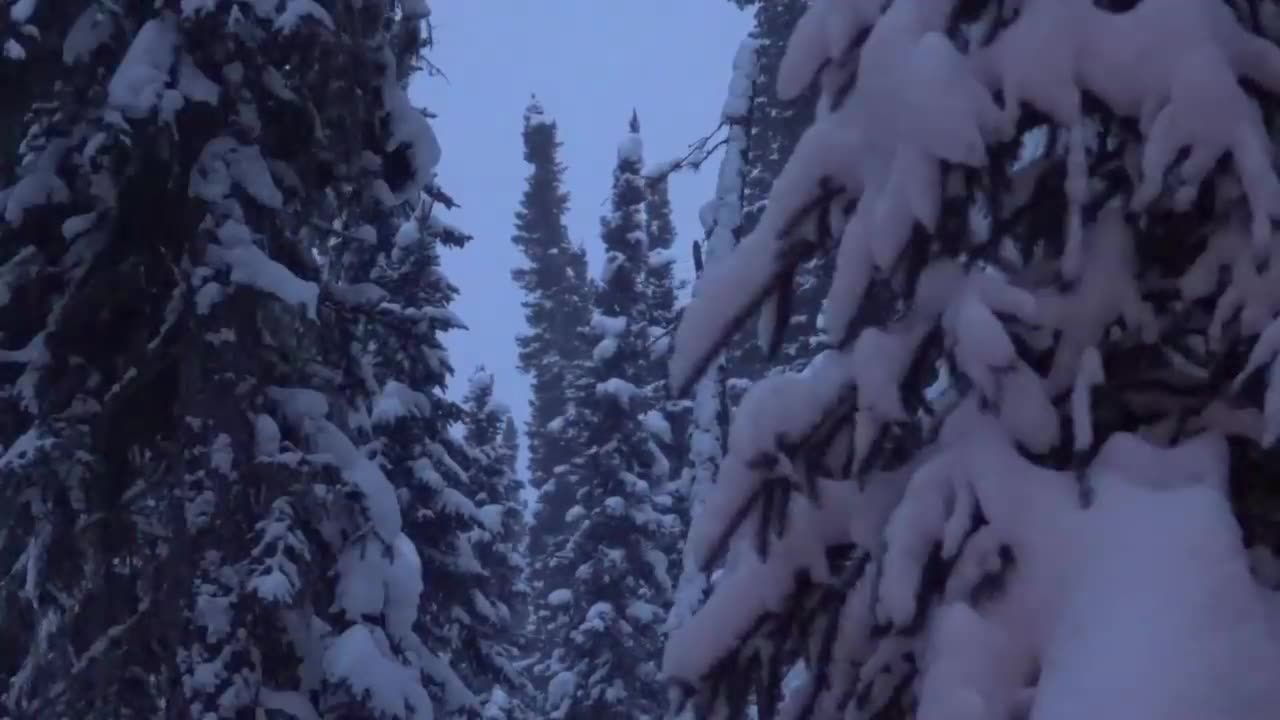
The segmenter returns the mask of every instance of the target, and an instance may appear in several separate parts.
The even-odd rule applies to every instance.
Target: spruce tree
[[[605,258],[590,329],[595,340],[592,392],[575,421],[586,448],[572,465],[576,503],[564,517],[572,532],[554,549],[561,559],[563,585],[547,587],[549,609],[538,621],[547,623],[548,635],[561,641],[544,661],[544,673],[551,674],[545,710],[549,717],[576,720],[657,716],[664,698],[657,671],[662,609],[668,601],[670,580],[662,544],[678,520],[659,511],[672,501],[652,486],[653,456],[640,415],[646,398],[637,384],[648,344],[644,313],[643,276],[647,261],[644,209],[647,194],[641,173],[642,147],[634,114],[630,132],[619,146],[610,213],[600,221]]]
[[[676,323],[678,297],[684,285],[675,278],[675,254],[676,230],[673,222],[668,183],[665,178],[649,184],[644,208],[645,212],[647,259],[641,278],[643,316],[648,338],[647,352],[640,375],[646,394],[650,396],[647,425],[655,442],[654,481],[660,485],[679,478],[680,462],[688,454],[687,437],[690,407],[687,401],[669,398],[666,389],[666,362],[670,348],[670,337]]]
[[[6,8],[25,36],[62,49],[63,69],[24,75],[28,104],[15,184],[0,187],[3,264],[0,507],[0,674],[7,679],[2,703],[13,717],[241,717],[263,712],[309,717],[423,718],[466,703],[448,669],[449,648],[422,641],[422,562],[435,549],[410,536],[417,495],[369,456],[381,378],[365,343],[375,332],[393,338],[411,312],[438,313],[444,301],[388,309],[373,276],[326,277],[315,260],[333,229],[380,206],[389,216],[413,210],[424,190],[439,197],[432,176],[441,151],[428,123],[409,103],[403,84],[425,42],[426,5],[418,1],[344,8],[331,14],[317,3],[257,4],[183,2],[179,11],[151,3],[24,2]],[[430,385],[397,397],[425,414]],[[423,228],[435,221],[420,207]]]
[[[439,700],[448,711],[462,713],[476,713],[476,695],[503,673],[499,658],[486,650],[484,640],[494,633],[483,591],[486,568],[476,554],[472,539],[484,524],[466,444],[449,435],[448,426],[463,419],[462,408],[446,396],[445,389],[453,371],[442,335],[463,325],[448,307],[458,291],[441,272],[440,246],[463,247],[470,238],[431,211],[441,203],[453,203],[435,188],[403,222],[395,222],[396,213],[367,203],[344,219],[350,228],[332,237],[321,254],[329,279],[347,289],[351,303],[373,312],[355,317],[355,344],[361,355],[361,370],[370,391],[368,453],[395,485],[405,512],[406,532],[420,548],[424,576],[432,579],[418,619],[428,646],[452,659],[452,666],[435,678]]]
[[[551,634],[549,617],[560,611],[548,601],[549,592],[572,584],[573,571],[562,552],[570,534],[567,514],[575,504],[576,487],[570,469],[584,447],[576,433],[581,424],[574,421],[575,414],[590,392],[588,326],[591,315],[592,282],[588,275],[585,250],[571,243],[564,223],[569,197],[562,187],[564,167],[558,162],[558,129],[535,98],[526,109],[523,128],[524,158],[532,167],[517,218],[513,241],[525,255],[528,265],[513,271],[513,278],[525,293],[524,308],[529,331],[517,339],[521,371],[530,377],[532,394],[526,438],[529,458],[529,484],[537,490],[528,542],[530,602],[525,630],[526,653],[535,659],[559,644],[561,638]],[[546,663],[534,663],[531,679],[541,692],[551,678]]]
[[[528,592],[523,580],[525,527],[524,511],[520,493],[523,485],[516,476],[506,429],[514,429],[509,409],[496,398],[493,375],[481,367],[472,374],[464,401],[464,438],[469,447],[469,474],[482,526],[474,531],[472,541],[475,553],[486,574],[484,587],[472,590],[474,609],[481,626],[480,650],[498,672],[487,682],[486,715],[491,717],[501,708],[503,718],[529,717],[526,705],[532,694],[532,689],[515,663],[517,651],[513,644],[524,627],[516,623],[522,619]]]
[[[1267,463],[1280,435],[1274,258],[1280,197],[1270,118],[1280,88],[1276,26],[1256,3],[1026,1],[1014,11],[1003,3],[894,0],[890,3],[814,3],[797,25],[779,70],[779,95],[792,98],[819,79],[822,110],[794,149],[755,228],[724,261],[706,267],[676,334],[672,387],[686,392],[759,304],[816,249],[833,274],[824,319],[833,346],[801,371],[767,378],[752,387],[738,409],[714,488],[691,530],[687,552],[705,570],[721,569],[707,602],[670,636],[663,671],[691,696],[698,717],[781,716],[791,718],[1038,718],[1270,717],[1280,693],[1267,677],[1280,670],[1274,579],[1277,495]]]
[[[526,437],[530,459],[530,484],[540,490],[557,476],[558,469],[566,466],[579,450],[563,431],[572,402],[573,378],[588,357],[588,346],[581,334],[590,317],[590,287],[586,282],[586,254],[570,242],[565,222],[569,198],[563,187],[564,166],[559,162],[558,128],[534,98],[525,110],[523,136],[525,161],[532,167],[516,218],[516,231],[512,239],[526,257],[527,266],[513,270],[512,277],[525,293],[524,307],[529,331],[518,338],[520,369],[531,378],[533,394]]]

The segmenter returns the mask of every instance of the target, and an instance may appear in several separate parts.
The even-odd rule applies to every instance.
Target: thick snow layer
[[[187,99],[211,105],[216,105],[220,96],[221,88],[204,74],[195,64],[192,58],[184,52],[179,58],[177,90]]]
[[[630,407],[632,400],[641,395],[641,390],[633,384],[620,378],[610,378],[596,385],[596,394],[600,397],[611,397],[615,399],[624,407]]]
[[[9,10],[9,15],[12,22],[16,24],[22,24],[27,22],[34,12],[38,4],[38,0],[12,0]]]
[[[616,338],[624,333],[628,325],[628,319],[624,316],[611,316],[595,311],[591,321],[591,327],[594,332],[607,338]]]
[[[21,178],[16,185],[0,193],[0,199],[3,203],[5,221],[15,227],[21,225],[28,210],[42,205],[65,203],[70,200],[70,190],[58,174],[58,167],[69,146],[67,140],[59,139],[51,142],[31,163],[24,167]]]
[[[1085,560],[1077,566],[1060,618],[1046,649],[1032,718],[1045,720],[1087,717],[1103,720],[1126,718],[1239,718],[1249,720],[1272,717],[1280,700],[1280,689],[1273,680],[1280,671],[1280,630],[1269,617],[1260,588],[1254,583],[1225,490],[1226,446],[1211,439],[1170,452],[1141,447],[1136,440],[1110,446],[1117,457],[1100,456],[1093,471],[1098,492],[1096,510],[1081,515],[1074,537]],[[1186,483],[1169,488],[1172,479]]]
[[[389,380],[373,400],[370,416],[371,421],[375,424],[391,424],[404,417],[430,417],[432,405],[429,397],[397,381]]]
[[[431,125],[422,112],[414,108],[405,90],[401,85],[395,75],[394,63],[390,63],[382,88],[382,98],[390,129],[385,149],[388,152],[403,148],[406,152],[413,171],[413,179],[402,188],[397,188],[396,200],[401,202],[413,198],[430,182],[442,155],[442,149]]]
[[[323,663],[326,679],[342,686],[349,687],[356,697],[366,697],[373,711],[382,717],[409,720],[433,720],[433,711],[430,699],[420,680],[418,671],[400,663],[393,657],[385,639],[377,637],[367,626],[357,624],[348,628],[333,641],[325,651]]]
[[[115,29],[115,24],[111,16],[96,4],[88,7],[81,13],[68,31],[63,43],[63,60],[65,64],[72,65],[88,60],[96,50],[110,38]]]
[[[316,283],[302,280],[287,268],[269,257],[252,242],[239,242],[229,245],[224,245],[208,247],[208,257],[215,263],[229,268],[231,283],[254,288],[275,296],[287,304],[302,307],[308,318],[315,320],[320,288]]]
[[[619,161],[633,161],[638,163],[643,161],[643,142],[641,138],[638,134],[629,134],[618,144],[617,155]]]
[[[169,83],[171,69],[174,65],[179,41],[177,18],[167,13],[148,21],[140,28],[108,84],[108,104],[130,118],[145,118],[156,110]]]
[[[334,30],[334,21],[327,11],[314,0],[287,0],[284,10],[277,18],[274,25],[275,29],[287,34],[293,32],[303,20],[309,18],[318,22],[330,30]]]
[[[239,186],[259,203],[268,208],[277,209],[283,207],[283,196],[272,177],[270,168],[257,146],[243,145],[228,137],[222,136],[212,140],[206,145],[191,172],[189,183],[189,191],[191,195],[213,203],[219,203],[227,198],[235,185]]]
[[[687,390],[708,367],[695,404],[693,517],[663,668],[669,676],[697,683],[763,615],[780,608],[799,569],[828,581],[823,553],[829,544],[853,542],[874,557],[874,573],[850,591],[825,681],[833,688],[865,682],[907,646],[917,655],[920,720],[1266,717],[1279,693],[1266,681],[1280,666],[1280,634],[1270,600],[1253,581],[1228,498],[1224,433],[1271,443],[1280,434],[1280,271],[1271,221],[1280,215],[1280,188],[1266,126],[1244,83],[1280,92],[1280,48],[1248,32],[1226,3],[1146,0],[1123,12],[1100,9],[1092,0],[1023,0],[1006,9],[1008,24],[987,47],[976,41],[986,25],[953,44],[946,26],[956,3],[937,0],[814,0],[795,29],[778,77],[779,95],[795,98],[818,77],[826,94],[816,119],[778,176],[757,227],[736,247],[742,168],[731,133],[716,198],[702,212],[709,258],[677,330],[669,369],[673,386]],[[1174,288],[1188,301],[1217,297],[1206,344],[1258,336],[1235,390],[1264,371],[1269,382],[1260,412],[1217,399],[1181,426],[1095,438],[1094,388],[1107,388],[1103,353],[1135,341],[1153,345],[1166,329],[1139,285],[1138,241],[1130,213],[1158,204],[1185,210],[1222,157],[1232,160],[1214,178],[1220,212],[1199,260]],[[848,333],[873,279],[898,267],[914,236],[937,231],[949,164],[981,168],[992,145],[1008,139],[1026,105],[1048,116],[1051,125],[1024,135],[1010,194],[1021,203],[1048,168],[1063,161],[1063,254],[1009,276],[984,263],[929,265],[893,323]],[[837,436],[833,455],[865,459],[887,422],[912,421],[898,388],[926,333],[941,331],[949,369],[966,380],[931,398],[948,411],[941,433],[880,489],[888,500],[854,501],[842,493],[867,493],[852,481],[822,480],[820,501],[791,496],[787,527],[764,558],[754,550],[760,510],[744,511],[768,481],[798,484],[802,474],[780,450],[806,436],[829,409],[856,410],[854,427]],[[813,222],[829,222],[838,240],[822,325],[839,347],[816,359],[805,373],[768,377],[751,388],[736,411],[724,459],[715,433],[723,340],[773,290],[797,236],[811,237],[812,224],[796,217],[834,194],[835,204]],[[1096,129],[1080,108],[1085,91],[1136,123],[1141,137],[1126,162],[1137,192],[1087,214],[1101,184],[1089,175]],[[938,603],[924,610],[922,636],[914,637],[926,566],[937,550],[954,563]],[[1079,459],[1105,440],[1095,460],[1077,473],[1050,471],[1027,458],[1062,448],[1065,420]],[[968,214],[976,241],[1000,225],[995,204],[973,203]],[[1014,561],[997,594],[973,606],[978,585],[1006,567],[1008,553]],[[696,612],[714,556],[727,553],[705,606]],[[1028,347],[1052,353],[1046,377],[1026,362]],[[857,73],[847,100],[831,104],[833,86]],[[872,641],[872,626],[884,623],[904,632]]]
[[[314,453],[326,457],[339,467],[345,481],[360,492],[365,510],[376,534],[386,543],[391,544],[400,534],[402,525],[399,505],[394,488],[377,464],[365,456],[339,428],[327,420],[328,404],[323,395],[313,389],[273,387],[268,389],[268,393],[288,422],[306,435]]]
[[[740,44],[735,54],[728,91],[721,112],[722,121],[729,123],[745,118],[749,113],[753,95],[753,90],[758,71],[757,57],[759,48],[758,42],[752,38],[746,38]]]

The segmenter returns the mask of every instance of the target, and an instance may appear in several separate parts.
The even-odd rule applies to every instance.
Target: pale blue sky
[[[447,341],[456,373],[450,395],[459,397],[473,368],[481,362],[496,374],[498,394],[510,404],[522,427],[527,416],[528,384],[516,368],[514,337],[524,329],[521,293],[510,281],[510,270],[523,260],[509,240],[527,169],[522,157],[522,114],[533,92],[559,125],[572,208],[567,222],[572,237],[587,244],[595,271],[600,257],[598,223],[608,198],[616,148],[633,107],[639,110],[647,162],[683,155],[687,145],[716,127],[735,50],[750,28],[750,17],[727,0],[436,0],[432,3],[436,45],[431,57],[449,79],[420,79],[413,88],[414,101],[440,115],[433,123],[445,151],[439,172],[441,183],[463,206],[447,218],[476,236],[465,250],[446,252],[443,266],[462,294],[454,308],[471,329],[449,334]],[[712,161],[699,174],[684,174],[673,179],[672,196],[679,234],[677,254],[687,275],[692,238],[701,236],[697,210],[712,194],[718,162]]]

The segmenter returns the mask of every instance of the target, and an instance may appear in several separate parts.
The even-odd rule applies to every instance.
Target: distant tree
[[[513,278],[525,293],[524,305],[529,331],[517,339],[521,370],[532,379],[531,415],[526,435],[530,460],[530,483],[539,490],[556,477],[558,468],[566,466],[580,448],[562,431],[572,406],[573,376],[581,373],[589,348],[581,334],[590,317],[591,288],[587,278],[585,251],[571,244],[565,224],[569,196],[563,189],[564,168],[559,161],[558,127],[534,98],[525,110],[523,135],[525,160],[532,167],[517,215],[513,241],[526,257],[527,265],[512,272]]]
[[[386,459],[380,414],[388,404],[430,422],[417,425],[419,446],[441,443],[448,414],[431,394],[448,367],[432,341],[448,298],[441,281],[408,291],[431,267],[434,243],[451,237],[430,211],[445,198],[433,184],[440,148],[425,117],[411,106],[403,85],[424,47],[426,7],[421,1],[344,6],[332,14],[316,3],[180,3],[32,2],[8,3],[0,32],[7,63],[25,62],[10,46],[15,26],[33,63],[16,96],[25,117],[14,185],[0,175],[0,562],[0,700],[13,718],[249,717],[260,711],[301,717],[420,718],[473,705],[449,668],[450,649],[429,632],[422,613],[423,567],[456,549],[418,536],[418,513],[446,491],[446,484],[410,483]],[[370,216],[402,217],[415,211],[413,232],[383,262],[351,262],[327,275],[317,261],[333,234],[388,249],[394,244]],[[378,353],[393,339],[425,350]],[[53,47],[63,67],[44,65]],[[434,374],[408,375],[421,362]]]
[[[577,501],[571,466],[584,447],[578,433],[583,424],[574,421],[575,413],[590,393],[590,347],[587,334],[591,313],[592,282],[588,274],[585,250],[571,243],[564,223],[569,199],[563,188],[563,167],[557,159],[559,149],[558,128],[534,98],[525,111],[523,132],[524,158],[532,167],[518,213],[513,241],[526,257],[527,265],[514,271],[513,278],[525,293],[524,305],[529,331],[518,338],[520,368],[531,380],[530,420],[525,434],[529,459],[529,484],[537,490],[528,542],[528,581],[532,598],[524,634],[526,654],[535,658],[559,645],[562,639],[552,635],[545,619],[548,591],[571,583],[572,573],[558,553],[569,533],[566,515]],[[535,663],[531,678],[541,692],[551,677],[541,672],[547,665]]]
[[[645,182],[641,175],[642,145],[634,115],[630,132],[619,146],[610,211],[601,221],[605,258],[590,329],[595,339],[593,378],[594,391],[575,420],[587,445],[572,466],[576,503],[564,517],[570,531],[554,548],[563,585],[545,586],[547,608],[537,619],[559,643],[541,659],[542,674],[551,676],[545,709],[548,717],[575,720],[656,717],[666,696],[657,677],[657,659],[663,610],[669,600],[670,582],[662,538],[679,527],[677,519],[662,512],[672,500],[651,484],[654,457],[640,415],[646,397],[635,382],[644,362],[647,342],[642,281],[647,260],[644,214]]]

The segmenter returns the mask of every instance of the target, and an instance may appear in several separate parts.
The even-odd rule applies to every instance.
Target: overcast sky
[[[599,220],[608,198],[617,144],[624,135],[632,107],[639,111],[647,162],[675,157],[715,127],[726,92],[734,52],[749,29],[751,19],[727,0],[436,0],[432,3],[436,45],[430,58],[448,77],[418,80],[412,90],[415,101],[440,115],[433,123],[445,151],[439,172],[441,184],[462,206],[447,218],[476,236],[465,250],[445,252],[444,268],[462,294],[453,308],[471,329],[449,334],[447,341],[456,373],[450,394],[459,398],[474,367],[482,363],[497,374],[497,393],[510,404],[522,427],[527,416],[528,384],[516,368],[515,336],[524,329],[521,293],[512,283],[509,271],[523,260],[510,241],[513,221],[528,170],[522,158],[522,114],[533,92],[559,126],[571,206],[568,226],[572,237],[587,244],[595,272],[600,261]],[[702,172],[673,179],[672,196],[679,233],[677,255],[688,273],[690,241],[701,234],[696,211],[712,194],[718,162],[711,162]]]

